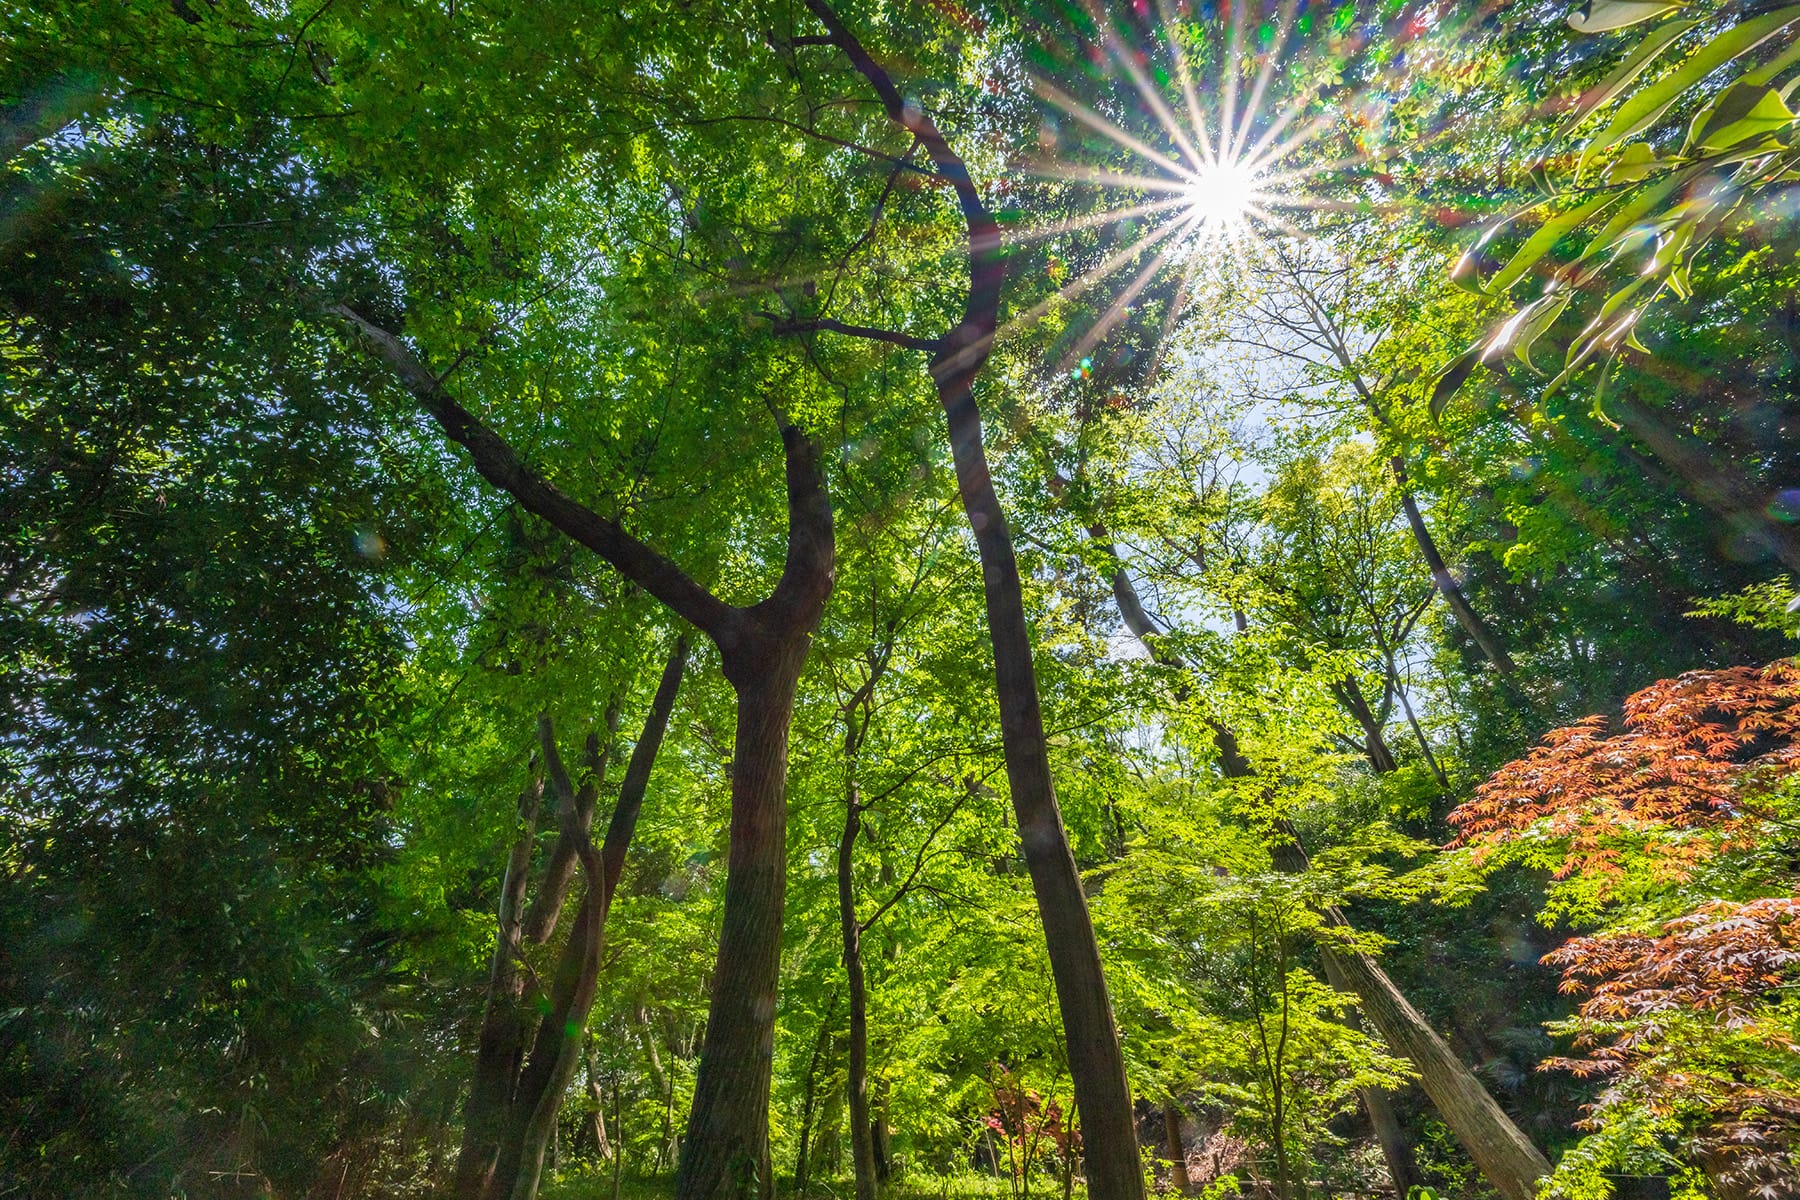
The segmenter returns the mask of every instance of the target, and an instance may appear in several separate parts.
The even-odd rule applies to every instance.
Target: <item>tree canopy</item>
[[[249,1197],[993,1196],[1532,1197],[1775,1197],[1800,1191],[1800,860],[1795,853],[1800,365],[1800,8],[1709,0],[1467,5],[1390,0],[648,4],[26,0],[0,20],[0,1196]]]

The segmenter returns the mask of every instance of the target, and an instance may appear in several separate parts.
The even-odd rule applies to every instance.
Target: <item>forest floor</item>
[[[956,1176],[910,1175],[893,1181],[882,1189],[883,1200],[1013,1200],[1015,1192],[1006,1179],[985,1174],[970,1173]],[[543,1187],[539,1200],[614,1200],[614,1183],[610,1174],[598,1169],[591,1171],[567,1171]],[[616,1200],[664,1200],[672,1192],[672,1176],[655,1177],[625,1177],[619,1180]],[[847,1177],[840,1179],[815,1180],[807,1195],[815,1200],[844,1200],[855,1195],[854,1182]],[[1060,1200],[1061,1188],[1048,1178],[1035,1182],[1029,1196],[1020,1200]],[[778,1185],[777,1194],[783,1198],[795,1195],[788,1186]],[[1076,1186],[1073,1200],[1084,1200],[1085,1187]]]

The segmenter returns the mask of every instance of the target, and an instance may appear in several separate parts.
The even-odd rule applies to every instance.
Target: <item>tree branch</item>
[[[943,347],[942,339],[922,337],[880,328],[850,324],[829,318],[819,318],[800,320],[788,320],[768,311],[757,314],[770,321],[776,336],[789,336],[803,333],[823,331],[889,343],[910,349],[935,352]]]
[[[350,322],[388,364],[402,383],[450,439],[465,448],[482,478],[514,497],[525,508],[599,555],[682,618],[716,639],[741,618],[741,611],[719,600],[669,560],[614,522],[573,499],[526,465],[504,438],[460,405],[400,339],[345,305],[332,305],[328,311]]]

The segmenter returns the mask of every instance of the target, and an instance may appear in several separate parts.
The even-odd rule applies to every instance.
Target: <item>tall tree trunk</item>
[[[597,1156],[603,1160],[611,1159],[614,1152],[609,1138],[604,1114],[605,1096],[600,1082],[595,1049],[590,1036],[587,1061],[587,1088],[589,1096],[595,1107],[591,1125],[591,1132]]]
[[[878,1191],[873,1136],[867,1087],[867,1030],[866,989],[860,938],[861,932],[856,912],[853,867],[854,844],[861,829],[861,803],[853,778],[847,789],[845,825],[839,841],[837,856],[837,877],[844,966],[846,971],[849,1007],[849,1037],[846,1085],[856,1200],[875,1200]]]
[[[721,939],[714,971],[708,1019],[693,1103],[674,1188],[678,1200],[708,1200],[719,1195],[772,1195],[767,1126],[786,866],[786,777],[789,729],[797,684],[809,643],[804,636],[781,642],[755,642],[737,648],[725,658],[726,675],[737,691],[737,726],[733,760],[730,844]]]
[[[483,478],[593,552],[714,641],[739,704],[733,766],[731,836],[721,938],[699,1074],[676,1181],[677,1200],[711,1200],[731,1182],[736,1192],[753,1176],[764,1196],[773,1189],[768,1160],[767,1112],[785,873],[785,778],[789,725],[797,682],[833,583],[835,562],[833,514],[817,447],[799,427],[778,415],[784,455],[788,526],[784,567],[770,595],[751,607],[729,606],[625,527],[573,498],[525,463],[515,448],[460,403],[401,339],[341,303],[326,310],[356,328],[448,438],[464,448]]]
[[[1013,806],[1045,935],[1064,1030],[1075,1102],[1082,1119],[1091,1200],[1143,1200],[1143,1184],[1130,1094],[1099,951],[1078,872],[1061,819],[1049,765],[1018,568],[1012,540],[989,471],[973,387],[990,354],[997,326],[1004,271],[1001,232],[963,159],[917,103],[911,103],[840,18],[828,0],[807,0],[807,6],[880,100],[889,118],[921,145],[939,175],[954,191],[965,222],[969,277],[963,316],[948,334],[931,345],[930,373],[946,418],[959,491],[979,551],[999,702],[1003,749]],[[887,338],[918,346],[919,339]]]
[[[1473,609],[1446,563],[1424,519],[1410,485],[1404,462],[1399,455],[1390,458],[1390,468],[1394,475],[1410,530],[1430,572],[1434,584],[1457,622],[1500,673],[1509,674],[1516,667],[1500,640]]]

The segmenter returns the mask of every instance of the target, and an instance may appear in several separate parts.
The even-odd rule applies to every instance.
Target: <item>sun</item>
[[[1242,162],[1209,163],[1193,173],[1183,192],[1185,207],[1201,232],[1221,232],[1248,222],[1262,196],[1260,176],[1253,166]]]

